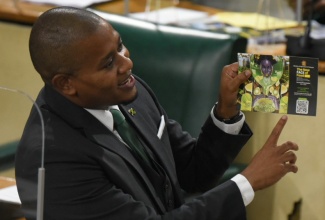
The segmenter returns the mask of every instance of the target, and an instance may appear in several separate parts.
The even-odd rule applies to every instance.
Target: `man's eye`
[[[117,50],[118,48],[118,52],[122,51],[123,47],[123,45],[122,40],[119,44]]]
[[[113,61],[114,61],[112,57],[110,58],[109,58],[105,66],[107,68],[112,66],[113,65]]]

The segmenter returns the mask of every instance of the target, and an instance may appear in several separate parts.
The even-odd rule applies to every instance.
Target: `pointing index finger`
[[[277,142],[286,123],[288,119],[289,118],[285,115],[283,115],[277,123],[273,129],[267,141],[267,143],[271,143],[271,146],[273,146],[277,145]]]

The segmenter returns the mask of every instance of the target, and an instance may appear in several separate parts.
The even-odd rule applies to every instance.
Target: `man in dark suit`
[[[129,57],[129,52],[123,44],[120,36],[105,20],[89,11],[65,7],[59,7],[48,11],[41,15],[34,25],[30,37],[30,53],[35,68],[40,74],[45,84],[37,99],[44,118],[46,136],[45,161],[46,176],[45,184],[44,219],[70,220],[77,219],[97,220],[187,219],[218,219],[222,220],[246,219],[245,206],[250,203],[254,196],[254,191],[268,187],[276,182],[289,172],[297,172],[296,157],[292,151],[298,149],[297,143],[287,142],[278,146],[277,140],[287,120],[285,115],[278,122],[268,140],[246,169],[239,175],[219,186],[214,186],[252,134],[248,126],[244,121],[244,115],[236,109],[237,92],[240,85],[250,76],[250,72],[238,75],[238,63],[223,67],[219,102],[212,110],[202,128],[202,132],[196,140],[182,130],[178,123],[170,119],[147,84],[131,72],[133,64]],[[33,108],[25,128],[16,157],[16,174],[18,190],[27,219],[35,219],[37,174],[41,152],[41,126],[37,111]],[[142,155],[116,130],[114,111],[120,110],[131,127],[133,127],[140,143]],[[206,191],[190,202],[184,202],[182,190],[189,192]]]

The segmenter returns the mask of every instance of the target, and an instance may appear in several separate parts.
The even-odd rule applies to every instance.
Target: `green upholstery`
[[[131,58],[134,64],[133,72],[145,80],[153,89],[170,118],[177,120],[182,125],[184,129],[194,136],[199,134],[201,126],[209,113],[213,105],[217,100],[218,95],[221,69],[226,65],[236,61],[238,52],[245,52],[247,43],[246,39],[235,36],[168,26],[160,25],[116,15],[93,11],[109,21],[112,25],[121,35],[124,45],[129,49]],[[232,164],[220,181],[222,182],[232,177],[240,172],[245,168],[245,164]]]

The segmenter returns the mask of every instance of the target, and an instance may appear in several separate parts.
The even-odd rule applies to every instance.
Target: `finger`
[[[224,70],[223,71],[225,75],[231,78],[235,78],[238,74],[238,66],[239,68],[238,62],[234,62],[236,63],[233,63],[229,65],[225,66]]]
[[[296,164],[297,158],[296,153],[295,155],[292,151],[293,156],[292,154],[292,158],[288,161],[290,164]]]
[[[267,143],[271,144],[271,146],[276,146],[277,142],[282,131],[288,119],[289,118],[285,115],[283,115],[279,120],[276,125],[273,129],[268,139],[267,138]]]
[[[283,155],[281,159],[281,162],[282,160],[284,164],[285,163],[295,164],[297,160],[297,157],[295,153],[291,151],[289,151],[284,154]]]
[[[297,151],[299,148],[297,144],[290,141],[289,141],[285,143],[280,146],[278,146],[279,152],[281,154],[285,153],[286,151],[293,150]]]
[[[294,164],[293,164],[288,163],[284,165],[284,168],[287,173],[290,172],[297,173],[298,171],[298,167]]]
[[[251,72],[250,70],[246,70],[246,71],[242,73],[237,75],[236,73],[236,75],[233,79],[232,83],[230,85],[231,90],[233,91],[237,91],[241,84],[242,84],[246,81],[247,81],[250,76],[251,76]]]
[[[237,62],[235,62],[231,64],[230,63],[229,67],[231,71],[236,72],[238,71],[239,67],[239,63]]]

